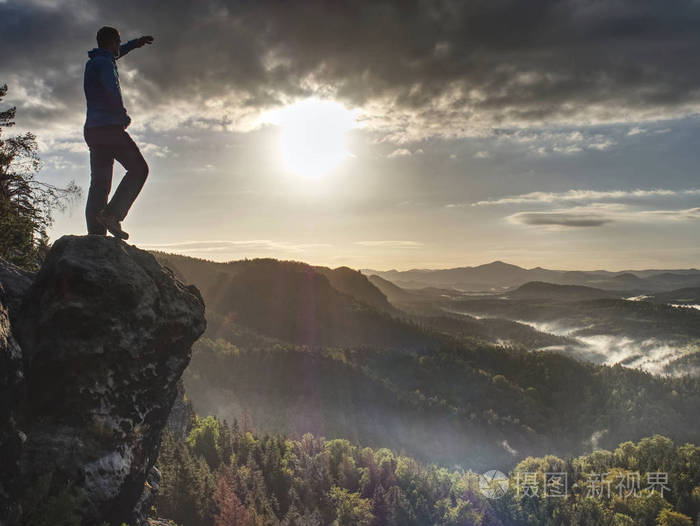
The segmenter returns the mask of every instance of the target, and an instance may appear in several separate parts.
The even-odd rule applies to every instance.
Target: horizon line
[[[494,260],[490,262],[476,265],[442,267],[438,268],[434,267],[414,267],[402,270],[395,268],[391,268],[387,270],[365,267],[357,267],[347,264],[333,265],[323,265],[297,259],[285,258],[270,256],[243,257],[236,259],[230,259],[219,261],[212,259],[175,252],[168,252],[159,249],[143,248],[149,252],[158,252],[164,254],[202,260],[218,264],[229,264],[247,260],[266,259],[272,259],[284,262],[302,263],[311,266],[319,266],[333,268],[347,267],[360,272],[367,271],[386,273],[391,272],[441,271],[445,270],[472,269],[499,263],[516,267],[520,269],[530,271],[539,269],[548,271],[561,272],[606,272],[615,273],[661,271],[693,271],[700,272],[700,269],[695,267],[679,268],[642,268],[638,269],[626,268],[617,270],[613,270],[602,268],[590,269],[572,268],[568,269],[556,268],[550,268],[539,265],[530,268],[511,263],[501,260]],[[150,244],[144,244],[146,247]]]

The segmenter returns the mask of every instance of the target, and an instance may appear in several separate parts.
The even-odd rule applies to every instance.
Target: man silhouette
[[[148,166],[138,147],[126,131],[131,121],[124,107],[120,87],[116,60],[133,49],[153,42],[153,36],[143,36],[121,45],[120,32],[114,28],[105,26],[97,32],[98,47],[88,52],[89,59],[85,65],[84,88],[87,105],[87,114],[84,129],[84,137],[90,151],[91,180],[86,207],[86,221],[89,234],[106,235],[107,231],[122,239],[128,239],[128,233],[123,231],[120,224],[124,219],[146,180],[148,173]],[[111,188],[113,164],[115,159],[127,170],[110,201],[108,199]]]

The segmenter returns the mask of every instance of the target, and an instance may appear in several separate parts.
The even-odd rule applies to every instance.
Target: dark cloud
[[[622,203],[595,203],[587,207],[578,207],[567,210],[557,211],[529,212],[518,212],[506,217],[509,222],[516,224],[543,226],[549,225],[571,227],[595,227],[614,222],[639,223],[682,222],[700,220],[700,207],[681,209],[659,209],[647,210],[635,208]]]
[[[597,227],[613,221],[612,218],[594,214],[567,213],[545,212],[522,212],[511,215],[508,219],[512,222],[528,225],[552,225],[570,227]]]
[[[13,0],[0,4],[0,48],[4,50],[0,76],[28,84],[26,88],[57,103],[48,107],[27,108],[36,119],[60,118],[83,109],[81,70],[97,29],[104,24],[117,26],[126,38],[151,33],[157,38],[154,46],[124,58],[123,67],[138,72],[123,82],[131,90],[127,99],[141,108],[187,114],[180,121],[195,118],[199,107],[205,119],[217,118],[216,113],[227,114],[235,126],[241,115],[314,93],[328,94],[369,110],[369,123],[389,133],[393,129],[433,126],[427,134],[466,135],[473,128],[537,124],[630,121],[696,112],[700,104],[700,3],[689,0],[670,2],[659,0],[539,0],[421,1],[415,0],[325,1],[155,0],[144,2],[33,1]],[[392,136],[399,141],[421,135],[417,133]],[[219,105],[204,107],[205,100],[219,99]]]

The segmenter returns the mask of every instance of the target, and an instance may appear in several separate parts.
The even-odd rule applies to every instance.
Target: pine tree
[[[231,458],[233,454],[233,440],[231,431],[225,419],[224,421],[219,423],[219,434],[217,442],[217,447],[220,456],[221,462],[227,465],[231,465]]]
[[[53,223],[52,211],[63,209],[69,201],[79,196],[82,191],[72,181],[65,189],[36,179],[36,175],[41,167],[36,136],[30,132],[4,139],[2,137],[3,128],[13,127],[17,107],[12,107],[0,113],[0,256],[28,270],[35,270],[39,265],[48,247],[48,229]],[[6,84],[0,87],[0,101],[6,96],[8,89]]]
[[[381,484],[378,484],[375,489],[372,499],[372,512],[374,516],[374,519],[372,523],[373,526],[382,526],[387,524],[389,515],[388,506],[386,501],[384,489]]]

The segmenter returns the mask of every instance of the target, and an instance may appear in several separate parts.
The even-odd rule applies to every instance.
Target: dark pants
[[[146,180],[148,173],[148,166],[137,145],[123,128],[119,125],[84,128],[84,138],[90,149],[91,180],[86,207],[86,217],[88,234],[106,235],[106,229],[96,221],[96,214],[103,209],[119,221],[124,219]],[[113,165],[115,158],[127,171],[108,204],[108,198],[111,188],[113,172]]]

